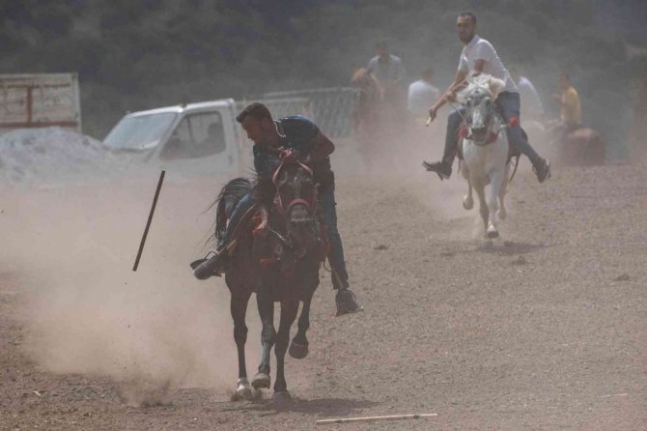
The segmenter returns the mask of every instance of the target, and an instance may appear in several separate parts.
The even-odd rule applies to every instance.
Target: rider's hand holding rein
[[[292,149],[288,148],[282,150],[279,155],[279,160],[286,163],[292,161],[296,159],[296,155],[294,151]]]
[[[437,111],[446,103],[455,101],[456,97],[455,91],[451,87],[438,101],[437,103],[432,106],[429,110],[429,116],[427,120],[427,125],[434,121],[437,115]]]

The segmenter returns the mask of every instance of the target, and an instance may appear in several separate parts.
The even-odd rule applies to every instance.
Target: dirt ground
[[[230,402],[237,376],[231,321],[228,314],[228,292],[221,281],[197,282],[186,264],[201,255],[213,215],[204,212],[221,185],[209,179],[168,183],[164,187],[138,272],[131,271],[156,181],[120,185],[101,183],[39,189],[4,188],[0,211],[2,246],[0,253],[0,430],[318,430],[647,430],[647,221],[647,164],[637,163],[591,168],[555,168],[552,179],[540,186],[526,169],[518,174],[508,194],[509,218],[501,226],[502,238],[489,243],[482,239],[476,211],[466,212],[459,205],[465,187],[460,177],[444,183],[412,167],[409,175],[340,175],[337,185],[339,219],[353,288],[367,309],[362,313],[335,319],[333,293],[326,272],[314,300],[309,357],[303,360],[287,359],[286,371],[293,403],[272,404],[270,391],[257,402]],[[416,420],[316,426],[317,419],[411,413],[437,413],[437,417]],[[252,376],[260,359],[260,333],[255,307],[249,306],[248,371]]]

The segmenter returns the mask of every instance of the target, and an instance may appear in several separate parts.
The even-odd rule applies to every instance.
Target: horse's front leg
[[[259,313],[262,324],[261,340],[262,344],[262,356],[258,371],[252,381],[252,386],[256,389],[269,388],[271,383],[270,374],[270,357],[271,351],[276,341],[276,331],[273,324],[274,308],[273,296],[270,287],[263,284],[258,287],[256,295]]]
[[[498,204],[499,195],[504,181],[504,171],[497,171],[490,173],[490,188],[488,193],[487,204],[489,215],[486,228],[486,237],[493,239],[499,237],[497,215],[499,207]]]
[[[309,316],[312,298],[314,291],[312,291],[304,298],[303,305],[298,322],[298,330],[289,347],[289,353],[291,357],[298,359],[304,359],[308,354],[308,347],[309,343],[307,338],[306,333],[310,326]]]
[[[245,399],[249,400],[253,398],[253,394],[247,377],[245,355],[245,347],[248,330],[245,321],[247,306],[251,295],[250,291],[240,284],[235,284],[231,291],[230,311],[234,322],[234,339],[237,347],[239,372],[236,393],[235,395],[237,399]]]
[[[467,195],[463,198],[463,205],[464,209],[469,210],[473,208],[474,203],[472,190],[472,184],[469,171],[466,165],[462,161],[460,165],[463,175],[467,182],[468,187],[468,191]]]
[[[284,372],[284,365],[285,355],[288,349],[290,329],[298,313],[299,300],[291,298],[284,298],[281,304],[281,314],[279,328],[276,340],[276,345],[275,352],[277,360],[276,374],[276,378],[274,386],[275,398],[289,398],[289,394],[287,390],[287,385]]]
[[[488,204],[485,195],[485,188],[481,180],[479,180],[475,182],[474,181],[473,186],[477,194],[479,201],[479,212],[484,225],[484,228],[487,232],[489,217],[489,213]]]

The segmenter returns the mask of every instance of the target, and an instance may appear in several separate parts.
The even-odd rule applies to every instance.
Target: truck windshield
[[[177,115],[176,113],[160,113],[154,114],[125,117],[114,127],[102,143],[111,149],[116,150],[143,150],[154,148],[169,129]]]

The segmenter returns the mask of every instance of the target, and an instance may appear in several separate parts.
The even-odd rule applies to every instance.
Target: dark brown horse
[[[564,163],[570,165],[600,165],[604,164],[606,157],[606,142],[600,133],[590,128],[583,127],[568,133],[562,141],[559,154],[559,159]]]
[[[272,179],[276,187],[274,203],[268,208],[260,208],[255,216],[244,217],[237,234],[235,248],[231,253],[225,279],[231,294],[231,312],[234,323],[234,337],[238,350],[239,378],[236,393],[238,397],[251,398],[253,394],[247,376],[245,360],[245,347],[247,332],[245,317],[248,302],[252,293],[256,293],[259,312],[263,327],[261,337],[263,350],[261,362],[251,384],[254,389],[270,388],[270,353],[274,346],[277,363],[274,396],[280,398],[289,398],[284,371],[284,359],[288,349],[290,329],[298,313],[299,303],[304,302],[298,325],[298,330],[289,349],[290,355],[298,359],[306,357],[308,352],[308,341],[306,335],[309,325],[309,314],[312,297],[319,284],[319,268],[326,255],[326,236],[321,227],[316,189],[310,167],[296,160],[279,164]],[[231,181],[224,187],[218,198],[216,237],[223,232],[237,202],[253,190],[249,180],[239,178]],[[275,301],[281,304],[280,324],[277,333],[273,322]]]

